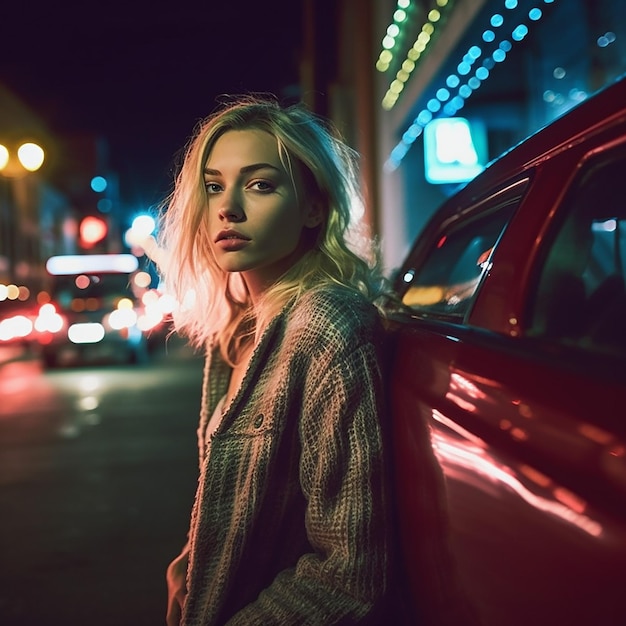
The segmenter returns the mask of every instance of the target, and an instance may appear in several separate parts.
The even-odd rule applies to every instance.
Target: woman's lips
[[[250,243],[250,239],[238,233],[232,232],[227,232],[223,233],[220,233],[216,239],[216,245],[223,250],[228,251],[237,251],[245,247]]]

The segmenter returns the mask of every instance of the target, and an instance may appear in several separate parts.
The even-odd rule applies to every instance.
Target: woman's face
[[[319,211],[307,203],[305,198],[297,199],[293,181],[281,162],[276,138],[263,130],[229,130],[217,139],[205,164],[204,178],[207,194],[210,246],[221,269],[228,272],[241,272],[251,293],[261,292],[272,284],[299,259],[306,250],[303,239],[303,230],[320,224]]]

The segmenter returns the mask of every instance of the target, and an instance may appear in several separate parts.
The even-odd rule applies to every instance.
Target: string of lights
[[[414,142],[422,133],[426,125],[436,117],[443,116],[451,117],[457,114],[476,90],[489,79],[491,72],[496,65],[504,62],[514,45],[524,40],[533,25],[543,18],[542,4],[553,4],[556,0],[537,0],[536,5],[527,11],[516,11],[520,6],[519,0],[503,0],[502,11],[491,14],[481,31],[480,39],[470,46],[457,63],[456,71],[446,77],[443,84],[435,87],[433,95],[403,134],[400,141],[391,152],[385,166],[385,170],[392,171],[396,169]]]
[[[445,22],[445,18],[449,13],[454,3],[454,0],[436,0],[435,7],[428,12],[426,21],[422,25],[420,31],[397,72],[394,79],[389,86],[382,101],[382,105],[385,110],[390,110],[396,103],[406,84],[418,64],[419,60],[426,51],[438,30]],[[411,15],[415,12],[414,5],[410,0],[398,0],[397,7],[394,13],[393,22],[388,28],[382,42],[382,49],[376,64],[376,69],[380,72],[386,72],[390,69],[398,50],[405,38],[405,33],[411,22]]]

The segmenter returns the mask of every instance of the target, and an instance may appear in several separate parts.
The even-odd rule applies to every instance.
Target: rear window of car
[[[501,236],[519,205],[529,179],[524,179],[491,195],[480,203],[463,212],[462,216],[448,221],[441,226],[433,240],[429,251],[422,262],[413,266],[411,256],[402,271],[402,303],[421,315],[455,321],[462,320],[468,312],[484,276],[490,267],[492,254]]]
[[[568,192],[562,206],[539,271],[536,291],[531,299],[531,323],[528,335],[595,352],[610,352],[626,358],[626,178],[626,147],[595,158],[584,166]]]
[[[115,308],[123,298],[132,302],[137,301],[151,280],[148,274],[139,270],[137,257],[130,254],[94,254],[92,255],[61,255],[50,257],[46,263],[47,275],[47,287],[54,304],[67,312],[98,311]],[[142,288],[136,284],[138,274],[143,274],[142,279]]]

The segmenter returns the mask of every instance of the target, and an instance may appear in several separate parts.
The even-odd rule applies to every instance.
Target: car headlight
[[[117,309],[108,315],[107,321],[111,328],[115,330],[119,330],[132,327],[137,323],[137,314],[134,309],[124,308]]]
[[[17,338],[25,338],[32,332],[33,324],[29,318],[23,315],[15,315],[13,317],[0,321],[0,340],[9,340]]]
[[[45,332],[56,333],[62,329],[64,324],[64,320],[62,316],[56,312],[54,305],[48,303],[43,305],[40,309],[34,325],[36,331],[41,333]]]
[[[71,342],[76,344],[91,343],[96,343],[102,340],[105,335],[105,330],[103,325],[99,323],[77,323],[71,325],[68,330],[68,337]]]

